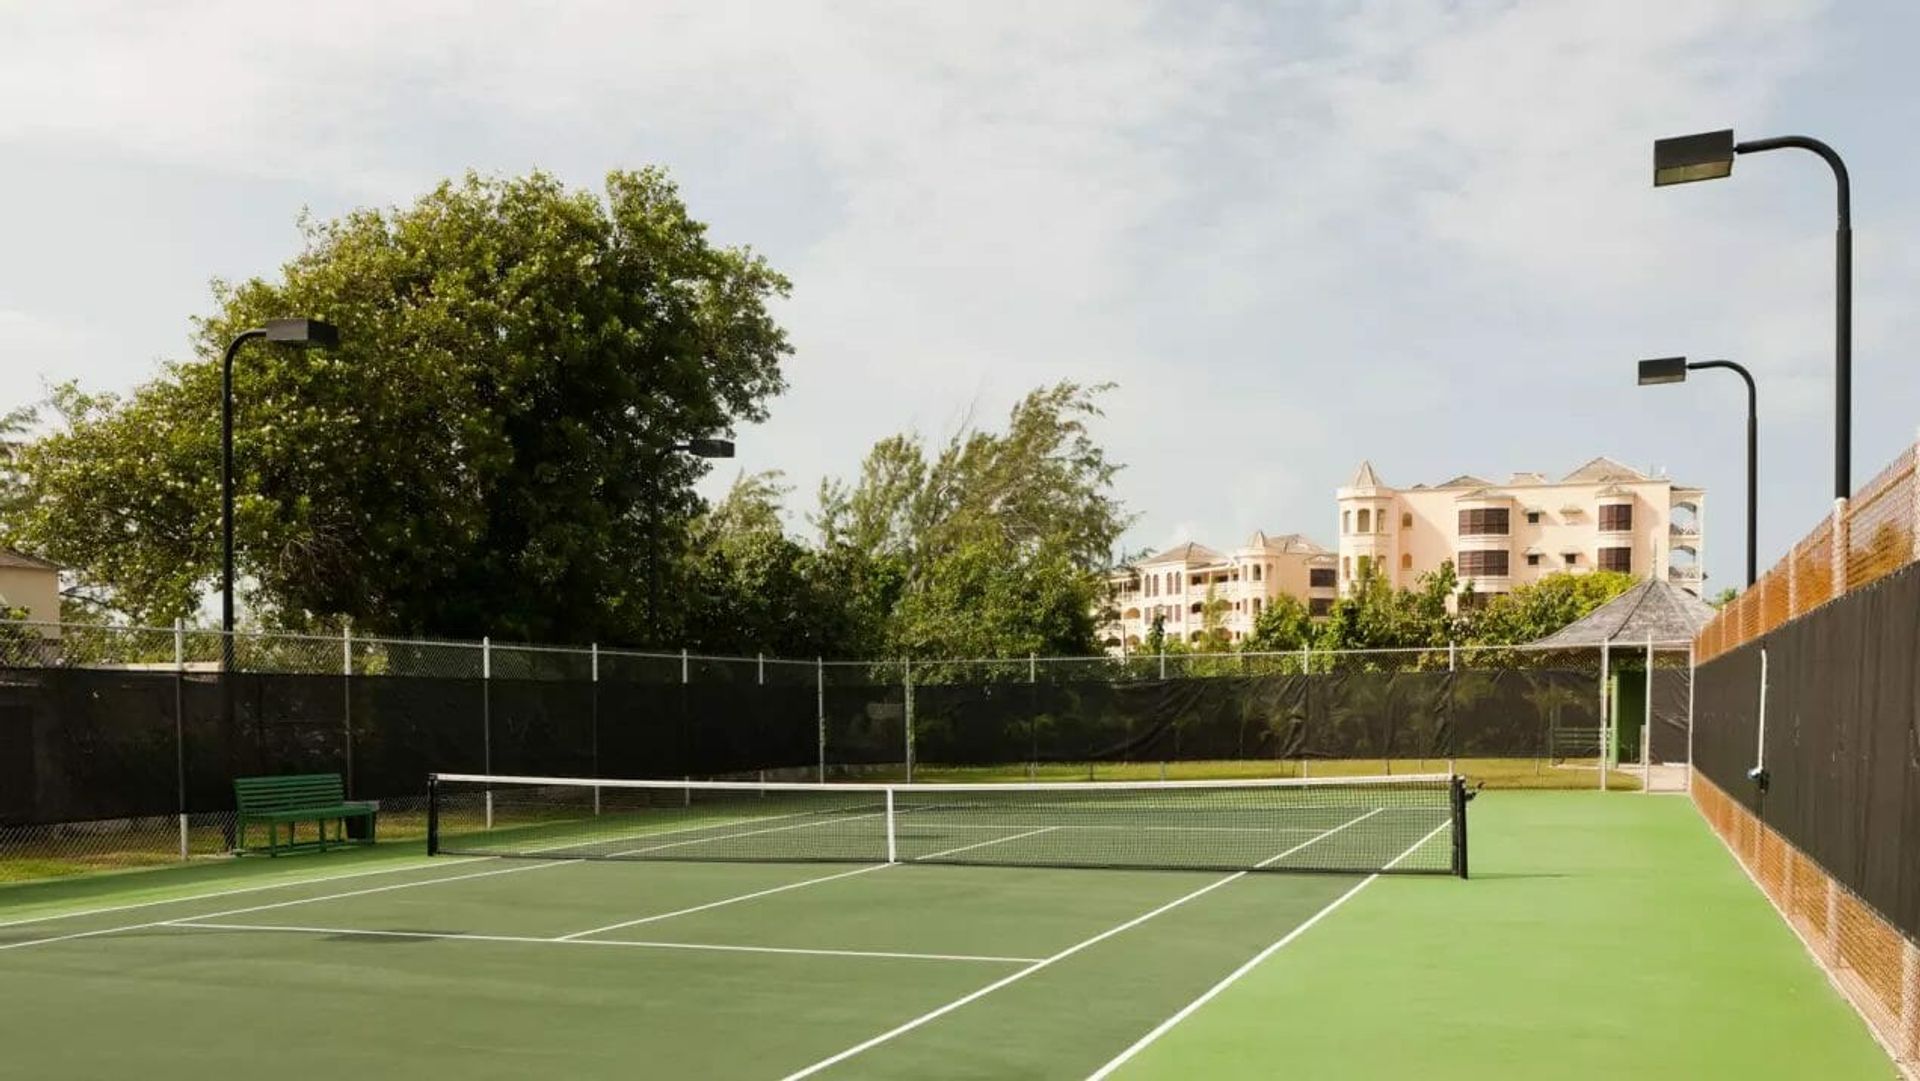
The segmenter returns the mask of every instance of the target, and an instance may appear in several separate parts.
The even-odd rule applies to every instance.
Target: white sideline
[[[249,886],[89,909],[83,909],[0,922],[0,928],[93,915],[99,915],[142,908],[287,888],[437,866],[446,866],[474,862],[485,857],[438,860],[423,857],[421,861],[371,869]]]
[[[1088,948],[1252,873],[1249,869],[1229,874],[1150,911],[1075,944],[970,993],[920,1015],[896,1027],[784,1077],[781,1081],[799,1081],[902,1035]],[[1379,813],[1384,808],[1374,808],[1259,863],[1256,868],[1265,867]]]
[[[472,933],[430,932],[282,925],[209,923],[187,918],[162,924],[170,928],[227,931],[241,931],[440,940],[459,940],[548,945],[601,946],[652,949],[754,953],[790,955],[1019,964],[1032,964],[1036,958],[977,955],[854,950],[634,940],[588,940]]]
[[[1087,1081],[1102,1081],[1144,1049],[1281,949],[1285,947],[1380,877],[1377,871],[1362,880],[1244,963],[1087,1077]],[[1386,865],[1384,870],[1390,870],[1402,860],[1428,842],[1450,823],[1443,822]]]
[[[833,874],[802,880],[673,911],[643,917],[559,936],[554,941],[571,942],[594,935],[726,906],[819,883],[885,869],[890,864],[875,864]]]
[[[212,919],[323,901],[334,900],[483,877],[516,873],[550,867],[565,866],[577,861],[554,861],[516,865],[510,867],[315,896],[203,914],[196,918]],[[0,945],[0,952],[50,943],[151,928],[178,922],[171,920],[158,920],[140,924],[124,925]]]

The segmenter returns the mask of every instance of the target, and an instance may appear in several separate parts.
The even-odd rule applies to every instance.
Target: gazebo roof
[[[1604,643],[1643,644],[1650,640],[1656,643],[1671,644],[1690,641],[1715,614],[1714,608],[1696,596],[1667,582],[1647,579],[1588,615],[1537,641],[1535,645],[1555,647],[1591,647]]]

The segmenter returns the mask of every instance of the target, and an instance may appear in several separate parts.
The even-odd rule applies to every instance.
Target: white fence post
[[[1609,730],[1611,718],[1610,709],[1610,642],[1604,639],[1601,644],[1601,671],[1599,693],[1600,708],[1598,761],[1599,777],[1599,789],[1605,792],[1608,788]]]
[[[598,737],[599,706],[597,685],[599,681],[599,655],[597,642],[590,644],[590,699],[590,752],[593,762],[593,772],[597,778],[600,772]],[[602,812],[602,794],[599,785],[593,787],[593,813],[598,817]]]
[[[1653,689],[1655,658],[1653,637],[1650,632],[1647,638],[1645,657],[1645,677],[1643,721],[1640,735],[1642,774],[1642,795],[1652,791],[1652,766],[1651,751],[1654,700]]]
[[[184,745],[184,685],[185,663],[185,621],[176,617],[174,624],[176,790],[178,818],[178,856],[183,861],[189,860],[190,852],[188,816],[187,810]]]
[[[350,623],[342,623],[342,677],[343,731],[345,762],[344,767],[344,789],[348,798],[352,798],[355,792],[354,777],[354,754],[352,724],[352,699],[353,649]]]
[[[491,678],[491,655],[490,636],[482,636],[483,696],[483,773],[492,776],[491,750],[490,684]],[[484,808],[485,828],[491,832],[494,822],[494,803],[492,787],[489,782],[484,797]]]

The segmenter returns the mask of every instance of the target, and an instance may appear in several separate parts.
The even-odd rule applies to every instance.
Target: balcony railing
[[[1698,566],[1682,566],[1677,565],[1669,567],[1668,576],[1670,581],[1691,583],[1703,580],[1703,570]]]
[[[1669,529],[1670,536],[1679,537],[1699,537],[1701,530],[1698,523],[1688,523],[1672,522]]]

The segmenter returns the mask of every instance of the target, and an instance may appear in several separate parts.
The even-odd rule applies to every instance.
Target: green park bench
[[[274,856],[281,852],[303,849],[323,849],[336,844],[371,844],[374,840],[377,806],[371,803],[346,801],[343,782],[338,773],[235,778],[234,787],[238,812],[235,849],[246,853],[248,825],[265,824],[268,834],[267,855]],[[295,825],[302,822],[316,823],[318,839],[295,842]],[[365,820],[366,826],[363,838],[348,838],[347,820]],[[341,827],[331,839],[327,829],[328,823],[338,821]],[[284,823],[286,836],[283,845],[279,829]]]

